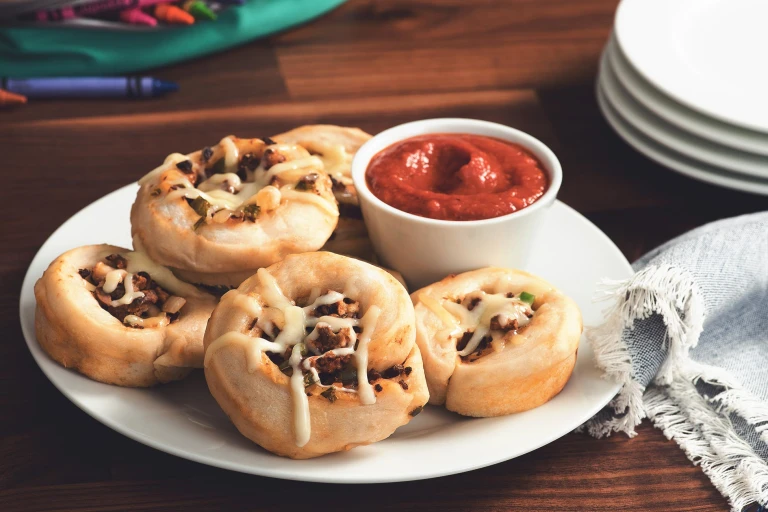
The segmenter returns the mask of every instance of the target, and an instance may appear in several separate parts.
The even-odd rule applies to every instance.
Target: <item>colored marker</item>
[[[193,16],[177,6],[176,6],[163,3],[156,5],[154,14],[157,19],[166,23],[173,24],[182,24],[189,25],[194,24],[195,20]]]
[[[137,25],[157,26],[157,20],[148,14],[144,12],[139,8],[134,8],[119,12],[120,20],[126,23]]]
[[[117,97],[144,98],[161,96],[167,93],[177,91],[179,86],[175,83],[150,77],[58,77],[54,78],[35,78],[23,79],[3,78],[0,82],[0,86],[10,92],[24,95],[30,98],[110,98]]]
[[[182,6],[184,10],[191,14],[196,20],[205,20],[214,21],[217,19],[217,15],[203,2],[199,0],[187,0]]]
[[[7,106],[18,105],[27,103],[27,99],[25,96],[4,90],[0,89],[0,106]]]
[[[19,20],[36,21],[57,21],[81,17],[92,16],[111,11],[133,9],[168,2],[173,0],[96,0],[92,2],[63,7],[58,9],[46,10],[42,10],[20,16]]]

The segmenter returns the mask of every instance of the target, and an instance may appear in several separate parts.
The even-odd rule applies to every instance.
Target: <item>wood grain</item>
[[[289,510],[325,504],[337,510],[582,510],[586,511],[657,510],[723,511],[728,505],[699,470],[690,463],[676,445],[646,423],[631,440],[621,434],[602,441],[574,433],[520,458],[466,474],[406,484],[339,486],[280,481],[227,472],[166,455],[117,434],[77,409],[48,382],[27,352],[18,324],[18,296],[23,274],[39,246],[67,218],[92,201],[146,173],[172,151],[189,151],[217,141],[224,135],[257,136],[273,134],[303,123],[325,122],[353,125],[375,132],[402,122],[434,116],[472,117],[500,122],[526,130],[552,147],[563,162],[565,181],[559,198],[591,218],[633,260],[657,244],[708,221],[767,208],[766,198],[720,189],[679,176],[643,158],[621,141],[601,118],[594,101],[594,77],[600,52],[609,32],[617,0],[472,0],[355,0],[308,25],[222,53],[156,71],[152,74],[181,82],[182,92],[156,101],[47,101],[0,113],[0,140],[6,184],[1,195],[5,214],[0,252],[0,323],[6,336],[0,346],[0,501],[1,511],[192,510]]]

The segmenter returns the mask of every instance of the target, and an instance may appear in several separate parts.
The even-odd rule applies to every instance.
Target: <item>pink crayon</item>
[[[123,22],[136,25],[157,26],[157,20],[148,14],[144,12],[139,8],[124,10],[120,12],[120,18]]]
[[[173,0],[96,0],[93,2],[64,7],[58,9],[46,10],[42,10],[24,15],[19,18],[20,20],[37,21],[56,21],[69,19],[77,17],[82,17],[91,16],[117,10],[130,10],[172,1]]]

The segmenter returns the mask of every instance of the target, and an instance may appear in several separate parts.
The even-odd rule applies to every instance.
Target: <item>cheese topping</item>
[[[169,317],[164,313],[157,316],[150,317],[145,319],[135,315],[128,315],[124,318],[123,322],[133,327],[151,328],[156,327],[161,327],[167,325],[169,322]]]
[[[199,296],[203,293],[194,286],[178,279],[169,269],[154,262],[141,250],[141,246],[136,236],[134,238],[134,246],[136,250],[122,254],[127,261],[127,271],[132,273],[145,272],[151,275],[153,280],[160,284],[162,287],[176,295],[187,297],[190,296]]]
[[[308,399],[305,388],[305,372],[309,372],[310,382],[324,388],[331,387],[322,384],[318,373],[311,363],[320,358],[347,355],[354,356],[358,382],[357,392],[362,403],[368,405],[376,402],[376,397],[368,378],[368,347],[382,310],[373,304],[361,319],[330,316],[311,316],[319,306],[330,305],[344,300],[345,295],[332,291],[320,296],[320,289],[314,288],[310,295],[311,303],[305,307],[297,306],[283,294],[276,280],[265,268],[257,270],[261,295],[267,306],[255,305],[256,299],[243,294],[236,298],[234,304],[243,307],[249,315],[258,317],[257,324],[264,332],[271,333],[275,322],[281,320],[282,329],[273,341],[236,332],[227,333],[216,339],[206,350],[204,365],[208,367],[212,355],[225,346],[240,345],[246,352],[248,371],[252,373],[262,361],[261,353],[265,351],[284,354],[289,347],[291,351],[288,363],[292,369],[290,384],[294,413],[294,430],[297,446],[303,446],[310,440],[311,428]],[[305,342],[318,339],[318,328],[328,325],[335,333],[345,330],[350,340],[348,346],[333,349],[321,354],[306,356],[308,348]],[[333,387],[340,390],[354,393],[353,389]],[[354,327],[360,327],[363,331],[358,335]],[[311,327],[315,328],[307,335],[307,329]]]
[[[303,140],[298,143],[313,153],[317,153],[327,173],[332,176],[337,180],[345,184],[351,183],[351,163],[353,155],[347,152],[343,144],[320,140]]]
[[[111,306],[114,307],[131,304],[135,299],[144,297],[144,293],[140,291],[135,291],[133,283],[133,273],[124,273],[123,281],[125,292],[121,298],[111,301]],[[107,276],[107,278],[116,273],[118,271],[111,271]]]
[[[151,171],[139,180],[139,185],[143,185],[152,181],[156,177],[157,177],[169,169],[174,167],[178,163],[187,160],[188,157],[179,153],[173,153],[168,155],[162,164]]]
[[[440,301],[424,293],[419,296],[419,301],[439,318],[447,328],[438,335],[449,339],[458,337],[467,332],[473,332],[471,337],[464,348],[458,351],[458,356],[467,356],[475,352],[485,336],[491,336],[492,340],[491,345],[496,351],[503,349],[503,344],[500,340],[504,339],[507,331],[516,330],[528,324],[534,313],[529,304],[523,301],[518,297],[509,297],[504,293],[490,294],[480,291],[470,293],[459,303],[449,300]],[[498,323],[509,327],[501,329],[492,328],[493,319]]]
[[[237,164],[239,157],[239,151],[237,147],[231,137],[225,137],[220,141],[219,145],[223,148],[224,152],[225,166],[228,168],[234,168]]]
[[[100,305],[119,321],[133,328],[146,328],[163,327],[175,319],[187,302],[180,294],[200,296],[204,294],[192,285],[178,281],[169,270],[154,263],[143,252],[112,253],[96,263],[91,269],[80,269],[79,272],[86,289],[91,292]],[[119,298],[113,297],[123,291]],[[114,268],[112,265],[123,268]]]
[[[111,294],[123,280],[127,273],[125,270],[120,269],[116,269],[107,273],[105,278],[105,282],[102,288],[106,293]]]
[[[290,181],[293,177],[296,181],[313,170],[319,169],[323,169],[323,162],[317,156],[309,156],[307,157],[283,162],[273,165],[263,176],[259,181],[268,184],[274,177],[288,173],[288,176],[280,176]]]
[[[222,173],[220,174],[215,174],[198,186],[198,190],[203,192],[222,191],[221,186],[225,183],[235,188],[239,188],[242,184],[239,176],[234,173]]]
[[[166,196],[166,200],[173,201],[183,198],[192,199],[203,198],[210,206],[207,217],[208,221],[219,223],[226,222],[230,217],[229,213],[237,213],[248,204],[256,203],[265,211],[275,210],[280,204],[282,198],[309,203],[332,215],[336,216],[335,201],[319,196],[311,191],[295,191],[293,186],[287,185],[279,188],[272,186],[273,179],[279,177],[283,182],[294,183],[312,172],[324,169],[324,160],[312,155],[302,146],[293,144],[281,144],[270,148],[289,160],[279,162],[266,169],[263,158],[254,172],[248,168],[245,172],[246,181],[233,171],[238,167],[240,152],[234,140],[228,136],[220,140],[219,147],[223,152],[223,172],[216,173],[195,186],[188,177],[181,177],[167,182],[167,186],[174,187]],[[168,156],[163,164],[149,173],[139,181],[143,185],[150,182],[189,157],[175,153]],[[324,159],[334,166],[340,165],[337,161],[340,157],[337,150],[324,149],[331,157]],[[268,196],[262,194],[258,202],[255,196],[265,187],[271,187],[275,189]]]
[[[333,216],[337,215],[337,210],[332,207],[328,200],[327,200],[322,197],[311,192],[301,192],[294,190],[292,186],[284,186],[279,190],[284,198],[290,200],[295,200],[312,204],[323,210]]]

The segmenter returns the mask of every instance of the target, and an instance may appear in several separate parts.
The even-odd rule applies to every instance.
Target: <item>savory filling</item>
[[[535,314],[533,307],[535,296],[524,291],[517,295],[513,293],[502,293],[490,294],[483,291],[475,291],[461,297],[439,301],[423,293],[419,298],[421,303],[434,312],[448,326],[444,334],[450,339],[455,339],[458,354],[464,362],[473,362],[486,355],[503,350],[508,342],[515,345],[525,342],[524,338],[518,336],[529,323]]]
[[[376,403],[376,393],[383,390],[380,379],[395,379],[403,389],[408,389],[407,378],[413,368],[397,365],[381,373],[368,370],[368,347],[382,310],[374,304],[363,312],[359,303],[336,291],[325,291],[315,287],[310,295],[297,302],[286,297],[269,271],[263,268],[257,271],[263,303],[251,295],[239,294],[233,304],[244,309],[255,319],[249,324],[249,333],[229,332],[216,339],[206,350],[206,367],[211,357],[222,347],[233,344],[242,346],[245,351],[248,371],[253,372],[259,366],[263,352],[289,379],[294,408],[294,427],[297,446],[304,446],[309,440],[311,429],[310,425],[308,397],[317,394],[334,403],[338,393],[356,393],[363,405]]]
[[[326,291],[304,308],[309,316],[318,320],[313,327],[309,325],[305,328],[306,337],[302,343],[299,367],[302,371],[307,397],[317,393],[334,403],[337,392],[355,392],[359,386],[358,370],[353,353],[358,347],[357,337],[362,331],[360,325],[335,324],[336,330],[330,323],[332,318],[361,320],[360,303],[333,291]],[[404,379],[412,373],[411,366],[395,365],[382,372],[371,369],[367,371],[367,380],[375,392],[383,391],[381,384],[376,382],[382,379],[394,379],[404,390],[409,388]],[[286,376],[292,376],[293,368],[290,363],[291,348],[282,353],[269,352],[268,357]],[[276,337],[280,333],[280,329],[273,325],[271,334],[261,330],[256,319],[252,325],[251,334],[267,339]],[[296,302],[300,304],[308,304],[308,298]]]
[[[140,329],[147,327],[156,327],[169,324],[178,318],[181,310],[186,303],[186,299],[171,294],[160,286],[147,272],[138,272],[134,274],[127,271],[127,260],[119,254],[111,254],[91,268],[80,269],[79,274],[86,281],[86,285],[101,307],[121,322],[130,327]]]
[[[254,152],[242,152],[232,138],[226,137],[215,147],[207,147],[194,158],[189,158],[182,155],[170,155],[160,170],[167,170],[167,165],[174,165],[178,173],[165,173],[160,184],[151,194],[155,197],[166,193],[166,200],[179,200],[183,198],[199,218],[192,227],[196,230],[206,224],[256,222],[258,218],[275,210],[286,200],[309,202],[335,215],[335,210],[321,194],[318,181],[320,176],[316,171],[324,169],[323,161],[299,145],[279,144],[269,138],[260,139],[267,145]],[[157,170],[147,176],[154,175]]]

